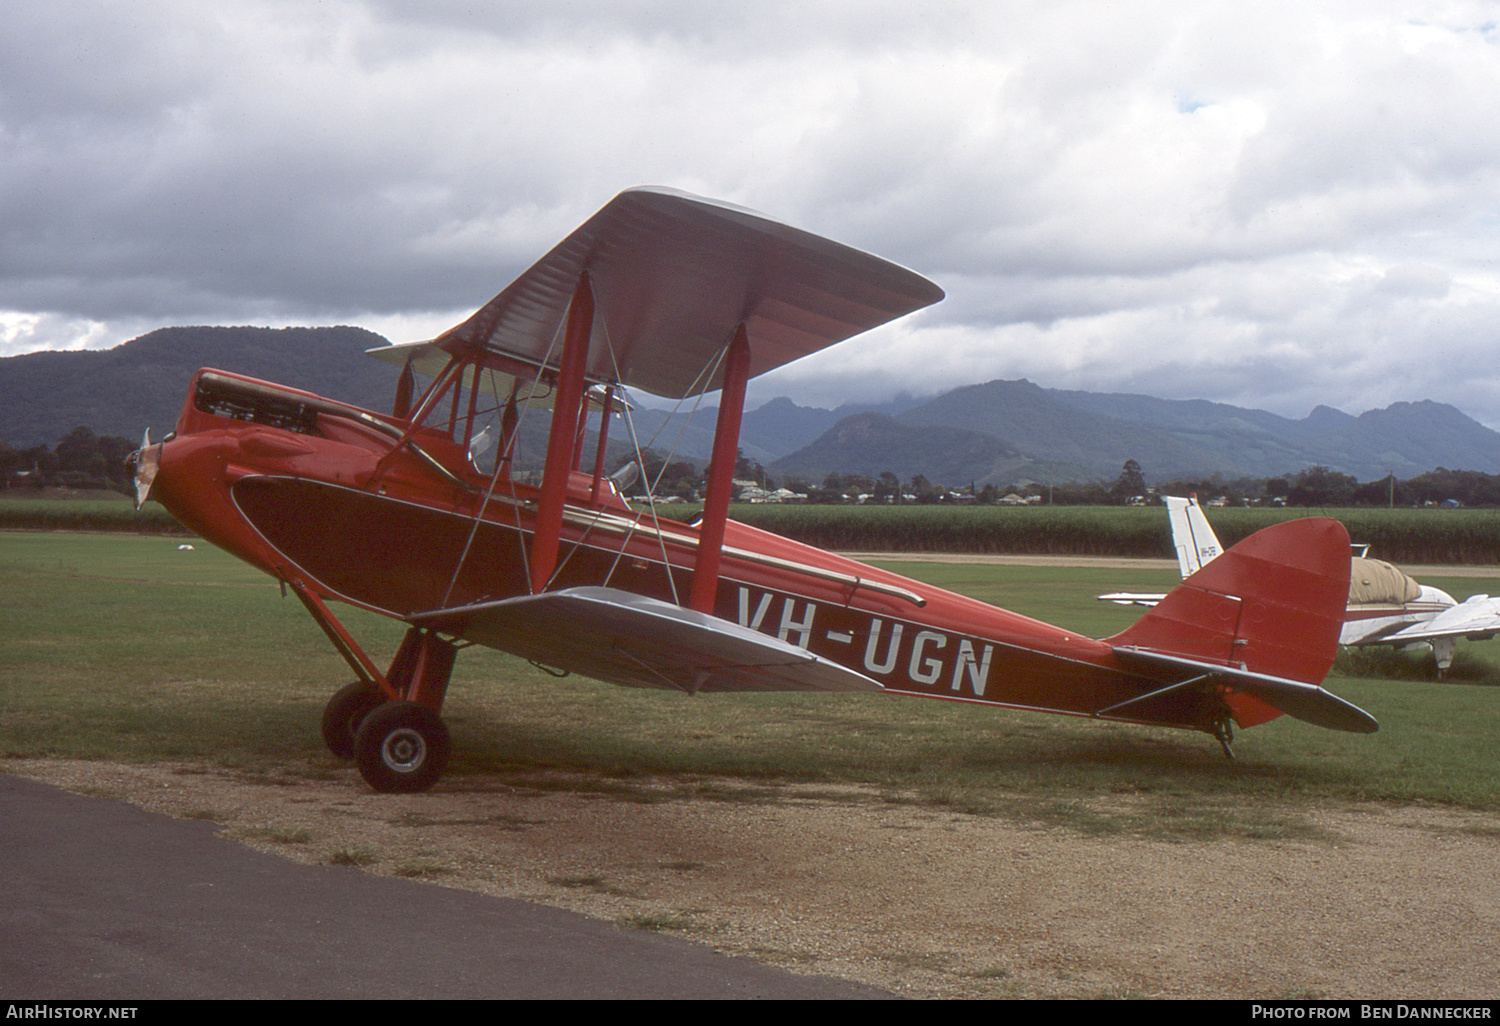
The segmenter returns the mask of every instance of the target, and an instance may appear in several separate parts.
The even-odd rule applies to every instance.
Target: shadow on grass
[[[1331,672],[1344,676],[1388,680],[1435,682],[1492,686],[1500,686],[1500,668],[1465,649],[1457,651],[1447,672],[1441,674],[1432,655],[1422,645],[1400,650],[1385,646],[1341,649]]]
[[[457,752],[450,774],[503,780],[515,787],[644,802],[696,800],[773,804],[802,801],[899,806],[941,814],[997,817],[1036,827],[1061,827],[1091,836],[1129,835],[1171,840],[1319,838],[1325,835],[1308,817],[1309,801],[1345,791],[1349,781],[1337,767],[1290,770],[1270,762],[1229,762],[1210,739],[1106,724],[1038,723],[1018,718],[1007,733],[945,724],[948,729],[875,731],[849,721],[826,723],[791,740],[772,730],[724,745],[712,739],[636,738],[584,729],[561,733],[511,721],[494,732],[455,732]]]

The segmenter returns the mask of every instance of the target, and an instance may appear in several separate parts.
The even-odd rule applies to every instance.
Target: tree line
[[[781,487],[804,496],[810,504],[898,503],[937,504],[958,500],[989,506],[1012,494],[1048,505],[1091,506],[1152,502],[1157,495],[1197,495],[1204,501],[1223,499],[1226,505],[1313,507],[1419,507],[1453,502],[1466,507],[1500,507],[1500,475],[1438,468],[1403,481],[1390,476],[1365,483],[1325,466],[1313,466],[1286,476],[1225,478],[1222,474],[1161,480],[1149,487],[1140,463],[1128,459],[1114,483],[1095,481],[1048,483],[1020,481],[1007,485],[972,484],[954,488],[935,485],[920,473],[905,481],[889,470],[876,475],[829,473],[819,483],[794,475],[779,478],[741,452],[736,468],[736,479],[752,481],[768,492]],[[706,479],[695,463],[685,460],[667,462],[650,449],[644,451],[646,470],[633,490],[642,495],[651,482],[658,497],[673,495],[690,502],[701,498]]]
[[[1405,480],[1397,480],[1394,475],[1362,483],[1354,477],[1323,466],[1314,466],[1287,477],[1222,479],[1218,474],[1205,479],[1184,479],[1158,483],[1156,489],[1159,494],[1198,494],[1200,498],[1223,497],[1229,505],[1260,505],[1273,504],[1300,507],[1390,507],[1405,508],[1438,505],[1450,502],[1469,507],[1500,507],[1500,476],[1476,471],[1449,470],[1441,467]]]
[[[1228,505],[1283,505],[1295,507],[1418,507],[1452,502],[1468,507],[1500,507],[1500,475],[1441,468],[1401,481],[1392,475],[1364,483],[1325,466],[1312,466],[1289,476],[1224,478],[1221,474],[1159,481],[1149,489],[1138,461],[1128,460],[1114,483],[1073,481],[1051,484],[1024,481],[1005,486],[973,484],[957,488],[938,487],[920,473],[905,481],[889,470],[876,475],[828,473],[820,483],[793,476],[777,478],[753,459],[739,455],[735,476],[772,492],[779,487],[805,496],[808,503],[936,504],[958,500],[989,506],[1012,493],[1053,505],[1122,505],[1159,495],[1197,495],[1204,500],[1223,498]],[[57,487],[114,489],[131,495],[132,487],[125,459],[139,444],[122,436],[98,434],[80,425],[51,449],[44,444],[18,450],[0,440],[0,485],[7,489]],[[633,491],[651,487],[657,496],[674,495],[688,501],[700,498],[706,481],[698,465],[686,460],[667,461],[647,448],[644,471]]]
[[[56,487],[110,489],[132,494],[133,490],[125,460],[140,444],[122,436],[96,435],[90,428],[79,426],[52,448],[43,444],[17,450],[0,439],[0,488],[13,489]]]

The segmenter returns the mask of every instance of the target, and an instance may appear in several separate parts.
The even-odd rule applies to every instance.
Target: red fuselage
[[[314,593],[401,619],[424,612],[526,594],[539,488],[474,469],[464,448],[443,430],[322,400],[312,394],[222,372],[199,371],[172,437],[162,446],[152,494],[189,529],[273,576]],[[1121,664],[1108,644],[731,521],[727,525],[713,611],[717,616],[794,644],[867,675],[892,692],[1089,716],[1160,687],[1162,682]],[[574,471],[569,479],[557,567],[548,589],[600,584],[679,604],[687,600],[699,541],[699,528],[633,511],[607,480]],[[1242,726],[1260,722],[1277,713],[1245,695],[1212,696],[1185,690],[1142,715],[1109,717],[1209,730],[1227,701]]]

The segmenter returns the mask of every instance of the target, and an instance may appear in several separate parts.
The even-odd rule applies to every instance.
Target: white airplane
[[[1445,673],[1451,664],[1458,639],[1487,640],[1500,633],[1500,601],[1485,594],[1474,595],[1460,603],[1442,589],[1422,584],[1393,565],[1366,556],[1367,546],[1351,559],[1350,595],[1339,644],[1352,647],[1386,645],[1400,648],[1414,644],[1430,645],[1440,673]],[[1165,497],[1180,572],[1184,580],[1224,551],[1195,497]],[[1165,596],[1158,594],[1117,592],[1098,596],[1102,600],[1128,605],[1153,606]]]

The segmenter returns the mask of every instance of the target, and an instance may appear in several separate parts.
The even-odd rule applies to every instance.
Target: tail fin
[[[1306,683],[1320,683],[1333,663],[1347,603],[1350,560],[1348,534],[1338,521],[1319,518],[1291,521],[1256,532],[1189,577],[1132,626],[1110,640],[1113,645],[1137,647],[1240,668]]]
[[[1219,679],[1230,688],[1229,703],[1242,726],[1250,726],[1283,712],[1336,729],[1366,732],[1375,729],[1373,718],[1318,688],[1334,661],[1346,608],[1350,567],[1348,534],[1338,521],[1320,518],[1291,521],[1256,532],[1190,576],[1130,628],[1108,640],[1122,660],[1145,664],[1169,673],[1185,686],[1190,675]]]
[[[1186,499],[1175,497],[1162,497],[1169,510],[1169,520],[1181,575],[1186,578],[1219,556],[1224,550],[1208,523],[1195,495]]]

